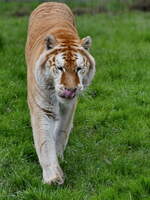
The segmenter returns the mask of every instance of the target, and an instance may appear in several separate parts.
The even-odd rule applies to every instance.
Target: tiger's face
[[[49,78],[49,75],[53,80],[56,96],[59,100],[72,100],[87,87],[90,83],[94,75],[95,71],[95,63],[94,59],[89,53],[83,46],[69,47],[60,48],[57,46],[51,50],[47,57],[48,58],[45,64],[45,77]]]
[[[77,96],[80,92],[82,92],[84,88],[86,88],[88,81],[85,80],[89,78],[90,66],[90,62],[86,56],[81,54],[81,53],[73,51],[73,52],[67,51],[69,52],[64,52],[58,53],[55,57],[51,57],[49,61],[48,59],[50,70],[51,68],[51,74],[53,75],[54,83],[56,94],[59,98],[70,99],[70,100]]]

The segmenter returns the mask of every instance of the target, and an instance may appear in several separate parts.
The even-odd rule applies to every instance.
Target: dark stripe
[[[53,113],[53,112],[43,108],[41,108],[43,112],[47,115],[48,118],[51,118],[56,119],[56,114]]]

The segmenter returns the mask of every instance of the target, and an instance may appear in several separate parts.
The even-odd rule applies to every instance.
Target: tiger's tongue
[[[74,91],[66,90],[65,88],[64,95],[67,97],[74,97],[75,93]]]

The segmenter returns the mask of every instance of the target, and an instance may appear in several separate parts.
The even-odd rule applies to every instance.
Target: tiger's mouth
[[[58,95],[62,98],[67,99],[73,99],[76,95],[76,89],[65,89]]]

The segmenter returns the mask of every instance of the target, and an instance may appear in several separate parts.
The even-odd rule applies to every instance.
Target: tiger
[[[63,154],[68,141],[69,135],[73,126],[73,119],[76,108],[78,96],[90,85],[95,73],[95,59],[89,52],[92,42],[90,35],[80,40],[76,27],[74,15],[69,7],[65,3],[50,2],[46,2],[41,4],[33,10],[30,16],[29,21],[26,45],[25,50],[25,55],[27,67],[27,100],[30,113],[34,144],[40,165],[42,169],[43,183],[48,184],[56,183],[57,184],[64,184],[64,175],[59,163],[58,157],[63,158]]]

